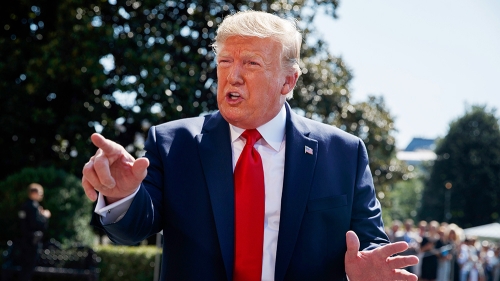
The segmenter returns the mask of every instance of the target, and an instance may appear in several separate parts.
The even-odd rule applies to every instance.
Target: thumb
[[[346,243],[347,247],[346,256],[350,256],[352,257],[357,256],[359,250],[360,244],[359,239],[355,233],[354,231],[348,231],[346,234]]]
[[[133,165],[132,167],[132,171],[134,175],[137,179],[141,181],[146,177],[147,173],[147,169],[149,165],[149,160],[146,158],[139,158],[135,160]]]

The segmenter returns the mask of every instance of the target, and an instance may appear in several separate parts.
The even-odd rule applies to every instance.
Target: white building
[[[396,155],[398,159],[404,161],[409,165],[417,166],[421,163],[427,161],[432,161],[436,159],[436,155],[434,151],[435,149],[435,139],[417,138],[413,138],[412,140],[404,150],[398,151]]]

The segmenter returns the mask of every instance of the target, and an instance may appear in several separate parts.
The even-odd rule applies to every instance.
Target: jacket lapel
[[[202,133],[197,136],[199,144],[199,149],[200,157],[209,193],[218,236],[220,246],[228,280],[232,280],[234,252],[234,188],[232,164],[232,156],[231,143],[228,123],[222,117],[219,112],[210,117],[203,126]]]
[[[290,108],[287,103],[286,141],[285,162],[285,170],[282,197],[279,234],[278,239],[275,274],[275,280],[279,281],[283,280],[294,250],[304,213],[306,208],[317,158],[318,148],[318,144],[316,140],[309,138],[309,130],[306,125],[295,113],[291,112]]]

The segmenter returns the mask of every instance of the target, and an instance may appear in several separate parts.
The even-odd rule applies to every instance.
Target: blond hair
[[[301,74],[299,63],[300,59],[300,49],[302,41],[302,36],[298,29],[295,21],[284,19],[274,15],[265,12],[251,11],[242,11],[226,17],[218,27],[214,43],[211,45],[216,55],[221,47],[229,37],[235,36],[248,37],[271,38],[282,45],[281,58],[282,56],[282,66],[285,70],[296,73]],[[292,98],[293,91],[287,94],[287,98]]]

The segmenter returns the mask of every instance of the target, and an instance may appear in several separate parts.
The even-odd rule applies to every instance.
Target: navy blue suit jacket
[[[211,115],[168,122],[151,128],[145,146],[150,163],[147,176],[125,216],[119,222],[103,226],[112,241],[122,244],[134,244],[163,229],[164,241],[161,280],[232,280],[234,253],[234,202],[232,156],[229,125],[218,112]],[[291,111],[287,103],[285,170],[275,271],[275,280],[345,280],[344,257],[346,249],[345,235],[348,230],[355,230],[360,240],[362,249],[369,249],[388,242],[382,225],[380,205],[376,199],[365,146],[361,140],[334,127],[299,116]],[[312,148],[313,154],[305,153],[305,146]]]

